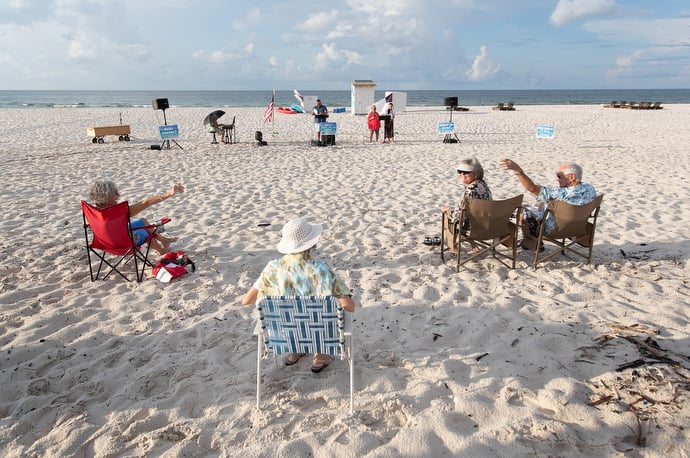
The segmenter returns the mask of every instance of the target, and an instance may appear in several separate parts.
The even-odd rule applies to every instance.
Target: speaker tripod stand
[[[444,138],[443,143],[460,143],[460,141],[456,133],[454,131],[451,135],[451,133],[447,133]],[[457,106],[458,105],[450,105],[450,115],[449,122],[453,122],[453,112]]]
[[[164,139],[160,147],[161,151],[163,149],[171,149],[170,144],[171,139]],[[163,111],[164,121],[164,125],[167,126],[167,120],[165,112],[165,107],[161,110]],[[172,139],[172,141],[178,148],[183,149],[176,141],[176,140]]]

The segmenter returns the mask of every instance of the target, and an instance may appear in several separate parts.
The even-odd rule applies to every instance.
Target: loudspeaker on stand
[[[152,103],[153,109],[160,110],[165,110],[169,108],[169,103],[167,98],[163,98],[161,99],[153,99]]]

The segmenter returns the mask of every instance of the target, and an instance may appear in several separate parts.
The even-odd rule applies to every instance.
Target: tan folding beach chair
[[[500,262],[511,268],[515,269],[517,250],[517,222],[520,216],[523,195],[521,194],[507,200],[488,200],[465,198],[459,217],[453,232],[455,236],[450,245],[457,250],[456,263],[456,272],[459,272],[460,266],[472,260],[489,253]],[[474,249],[467,259],[462,259],[462,242],[468,242]],[[469,230],[463,233],[461,223],[466,215],[469,220]],[[444,261],[445,242],[442,234],[441,249],[441,257]],[[443,229],[447,223],[445,214],[442,214],[442,233],[446,233]],[[511,264],[505,264],[504,259],[510,260]]]
[[[603,197],[602,193],[589,203],[581,206],[572,205],[565,202],[553,200],[549,202],[543,217],[539,223],[537,246],[541,247],[543,242],[548,242],[557,245],[560,249],[551,252],[536,250],[534,262],[535,270],[538,264],[547,260],[560,253],[565,254],[567,252],[586,259],[588,265],[591,261],[593,243],[597,220]],[[554,217],[555,227],[548,235],[544,233],[544,222],[548,213]]]

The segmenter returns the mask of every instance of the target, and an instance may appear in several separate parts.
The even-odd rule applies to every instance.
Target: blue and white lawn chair
[[[352,330],[352,321],[351,314],[344,311],[338,298],[331,296],[269,296],[261,299],[257,304],[260,320],[253,333],[258,336],[257,361],[257,408],[260,408],[261,390],[261,360],[272,354],[276,360],[277,355],[295,353],[318,353],[327,354],[348,361],[350,376],[350,413],[353,413],[353,384],[354,380]]]

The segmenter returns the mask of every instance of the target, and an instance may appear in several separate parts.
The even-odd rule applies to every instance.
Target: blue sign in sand
[[[551,125],[539,125],[538,127],[537,125],[536,136],[538,138],[553,138],[554,136],[555,130],[555,126]]]
[[[439,135],[455,134],[455,126],[453,121],[449,121],[451,122],[441,122],[438,124],[437,131]]]
[[[159,126],[159,132],[161,139],[165,140],[166,139],[171,139],[178,138],[179,132],[178,125],[165,125],[163,126]]]
[[[321,134],[330,135],[335,135],[336,133],[337,127],[337,123],[335,122],[321,122],[323,123],[319,123],[320,132]]]

